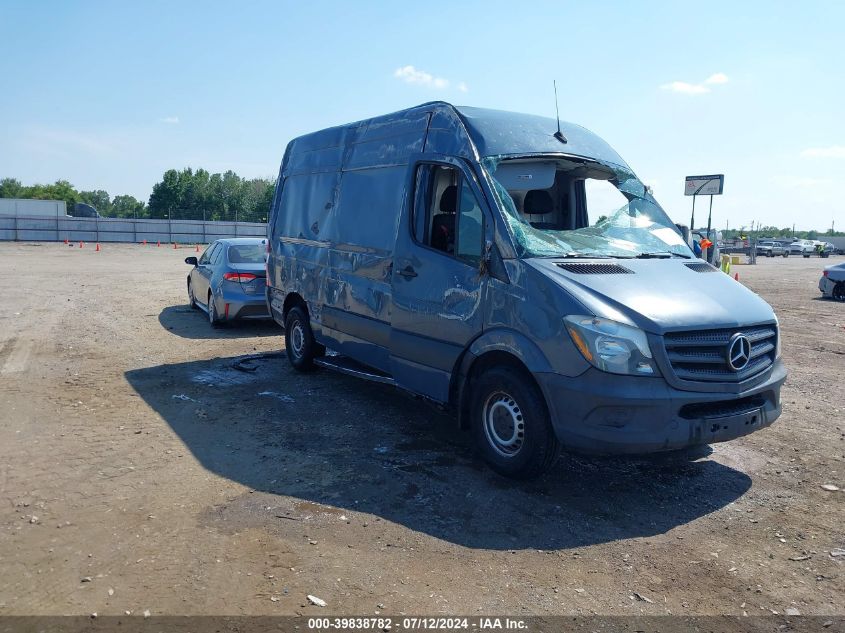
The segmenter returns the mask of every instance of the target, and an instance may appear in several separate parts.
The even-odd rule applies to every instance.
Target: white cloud
[[[167,124],[179,124],[180,122],[179,117],[177,116],[168,116],[159,119],[159,122]]]
[[[410,84],[414,84],[441,89],[449,87],[449,82],[446,78],[437,77],[425,71],[416,69],[412,64],[396,69],[394,73],[394,77]]]
[[[706,84],[724,84],[728,83],[729,79],[727,75],[723,73],[715,73],[709,77],[703,82]]]
[[[423,70],[417,68],[412,65],[406,65],[395,70],[393,74],[394,77],[406,83],[414,85],[418,85],[433,89],[444,90],[449,88],[451,84],[450,80],[445,78],[436,76]],[[468,93],[468,87],[465,82],[459,82],[456,87],[458,91]]]
[[[845,158],[845,146],[841,145],[832,145],[825,147],[819,147],[807,148],[801,152],[801,156],[807,158]]]
[[[710,92],[710,88],[701,84],[691,84],[687,82],[675,81],[670,83],[664,84],[660,87],[664,90],[667,90],[673,92],[691,95],[703,94]]]
[[[696,95],[705,94],[711,92],[710,86],[724,84],[728,83],[729,79],[726,74],[720,72],[713,74],[700,83],[692,83],[681,81],[675,81],[661,85],[661,89],[677,93],[691,95]]]

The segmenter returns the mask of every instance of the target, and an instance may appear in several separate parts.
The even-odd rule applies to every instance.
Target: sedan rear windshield
[[[234,264],[241,263],[252,263],[261,264],[265,262],[265,246],[262,244],[230,245],[228,251],[228,258],[229,262]]]

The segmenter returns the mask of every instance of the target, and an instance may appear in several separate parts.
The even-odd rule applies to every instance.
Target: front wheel
[[[299,306],[290,310],[285,320],[285,343],[286,351],[289,361],[294,368],[302,372],[311,371],[314,367],[314,359],[325,354],[325,347],[315,341],[306,310]]]
[[[516,479],[533,479],[547,471],[558,456],[560,447],[551,425],[550,417],[542,394],[536,384],[522,372],[510,367],[497,367],[486,371],[481,375],[473,389],[471,413],[474,438],[478,451],[491,468],[499,474]]]
[[[192,283],[190,278],[187,283],[187,288],[190,308],[196,309],[197,307],[196,299],[194,295]]]

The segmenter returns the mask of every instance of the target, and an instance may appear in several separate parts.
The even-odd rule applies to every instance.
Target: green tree
[[[169,218],[171,213],[176,209],[181,201],[182,196],[180,186],[180,174],[174,169],[170,169],[164,173],[162,181],[154,185],[152,191],[148,204],[149,212],[151,218]]]
[[[112,202],[112,211],[114,217],[127,218],[141,218],[148,217],[146,206],[144,202],[140,201],[129,195],[124,195],[120,196],[116,196]]]
[[[25,189],[20,181],[14,178],[3,178],[0,182],[0,198],[19,198],[24,197]]]
[[[112,204],[110,196],[105,190],[96,190],[94,191],[83,191],[79,192],[80,201],[92,206],[103,216],[107,217],[112,215]]]

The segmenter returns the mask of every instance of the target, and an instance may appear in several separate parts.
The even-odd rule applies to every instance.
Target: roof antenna
[[[557,122],[557,132],[552,136],[565,145],[567,143],[567,139],[563,135],[560,128],[560,122],[559,113],[557,92],[556,87],[556,82],[557,81],[553,80],[554,91],[555,95],[555,99]]]

